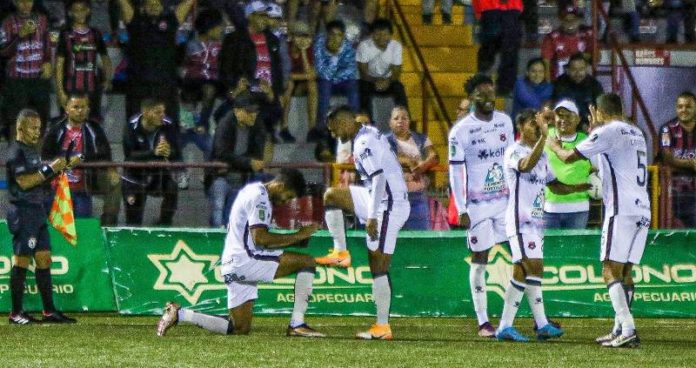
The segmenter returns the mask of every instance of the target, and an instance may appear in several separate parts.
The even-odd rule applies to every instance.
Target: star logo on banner
[[[499,245],[497,245],[489,251],[489,261],[486,270],[488,275],[486,281],[487,290],[495,293],[504,299],[505,290],[509,284],[511,277],[512,279],[513,264],[511,256],[505,248]],[[470,255],[464,260],[470,265],[472,264]]]
[[[214,255],[196,254],[184,241],[179,240],[169,254],[148,254],[148,258],[160,272],[154,286],[154,290],[163,290],[176,291],[182,296],[191,304],[196,304],[203,292],[211,290],[222,290],[227,288],[217,278],[217,274],[216,265],[220,256]]]

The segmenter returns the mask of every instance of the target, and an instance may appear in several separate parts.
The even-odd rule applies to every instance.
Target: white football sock
[[[312,292],[312,285],[315,272],[314,268],[299,270],[296,277],[295,286],[294,305],[290,325],[293,328],[298,326],[304,324],[304,316],[307,309],[310,296]]]
[[[375,275],[373,279],[373,284],[372,291],[375,302],[377,314],[377,324],[389,324],[389,318],[391,299],[391,284],[388,273],[385,274]]]
[[[469,279],[472,298],[475,312],[477,316],[479,326],[489,321],[487,313],[487,299],[485,278],[486,266],[487,265],[472,263],[470,268]]]
[[[233,331],[233,323],[225,318],[217,316],[208,315],[183,308],[178,310],[178,320],[181,322],[187,322],[214,333],[221,334],[231,334]]]
[[[620,282],[614,282],[608,286],[609,294],[616,316],[621,322],[622,336],[630,336],[634,334],[635,328],[634,320],[631,314],[627,303],[626,296],[623,286]]]
[[[518,310],[525,291],[525,284],[512,279],[506,290],[504,300],[504,306],[498,330],[501,331],[508,327],[512,327],[514,319]]]
[[[325,222],[334,242],[334,250],[340,251],[344,251],[347,249],[346,242],[345,226],[344,221],[343,210],[336,208],[331,208],[325,210]]]
[[[545,326],[549,323],[545,313],[545,307],[543,301],[541,286],[542,281],[540,277],[528,276],[525,281],[527,285],[525,291],[531,311],[532,311],[537,328],[541,328]]]

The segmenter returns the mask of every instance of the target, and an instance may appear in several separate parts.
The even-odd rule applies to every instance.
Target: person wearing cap
[[[290,76],[284,97],[285,103],[284,119],[283,126],[287,126],[288,122],[290,107],[290,101],[292,96],[303,95],[307,95],[307,113],[308,117],[307,126],[308,130],[314,129],[317,119],[318,93],[316,81],[317,76],[314,67],[314,57],[312,51],[312,34],[308,24],[303,22],[295,22],[290,29],[290,43],[289,47],[290,71]]]
[[[553,82],[553,100],[557,101],[565,99],[573,101],[578,108],[582,126],[588,124],[589,106],[596,103],[597,98],[603,93],[603,88],[600,82],[594,77],[588,73],[589,64],[583,53],[579,52],[571,56],[563,74]]]
[[[232,100],[241,93],[248,92],[254,95],[260,105],[259,116],[268,133],[273,134],[282,117],[282,110],[280,102],[284,87],[280,45],[280,41],[267,27],[269,6],[262,1],[254,0],[246,5],[245,9],[248,25],[237,29],[224,38],[220,54],[220,79],[229,92],[228,98]],[[231,100],[225,107],[231,107]]]
[[[174,118],[174,123],[178,124],[179,113],[178,94],[178,69],[176,39],[176,34],[180,24],[184,22],[194,4],[195,0],[185,0],[178,4],[173,13],[165,10],[161,0],[143,0],[140,7],[134,7],[131,0],[118,0],[122,18],[127,27],[129,38],[125,51],[128,60],[126,94],[126,117],[130,118],[140,112],[142,101],[149,98],[155,98],[165,103],[167,116]]]
[[[544,37],[541,47],[541,55],[547,66],[547,79],[552,81],[562,74],[566,65],[573,54],[581,52],[589,59],[593,49],[595,40],[591,28],[582,24],[583,14],[582,10],[572,3],[559,8],[558,16],[561,26]]]
[[[209,160],[215,162],[221,161],[227,163],[228,169],[207,169],[204,184],[209,197],[211,211],[210,218],[210,226],[215,227],[225,226],[228,222],[230,208],[239,190],[247,183],[258,177],[265,165],[267,153],[266,147],[267,135],[259,116],[260,103],[254,95],[248,92],[244,92],[234,98],[232,110],[219,120],[213,140],[213,147]]]
[[[589,195],[587,191],[582,191],[565,194],[556,194],[547,187],[545,191],[544,218],[546,229],[582,229],[586,228],[589,216]],[[575,103],[569,100],[561,100],[554,107],[555,117],[553,127],[549,127],[548,136],[559,138],[564,149],[572,149],[586,138],[587,134],[577,129],[580,121],[579,110]],[[547,146],[545,150],[547,155],[551,171],[558,180],[567,184],[583,184],[588,183],[590,174],[593,170],[591,162],[587,160],[580,160],[570,163],[565,163]]]

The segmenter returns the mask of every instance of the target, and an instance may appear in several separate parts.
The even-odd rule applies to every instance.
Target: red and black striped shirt
[[[80,92],[89,93],[93,92],[97,89],[99,81],[98,58],[99,55],[106,56],[107,52],[105,44],[99,31],[93,28],[89,28],[84,30],[68,29],[64,29],[60,34],[56,53],[56,57],[61,57],[65,58],[64,67],[64,88],[67,93]]]
[[[28,17],[24,18],[14,13],[4,19],[0,33],[0,55],[8,59],[6,70],[6,74],[9,78],[16,79],[32,79],[39,78],[41,74],[41,67],[44,63],[51,62],[51,56],[50,43],[48,31],[48,22],[46,16],[33,13]],[[35,22],[37,26],[36,31],[32,34],[23,38],[19,38],[19,29],[28,21]]]

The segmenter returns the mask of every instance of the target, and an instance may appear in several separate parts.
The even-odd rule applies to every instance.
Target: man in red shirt
[[[572,55],[578,52],[582,52],[589,59],[594,43],[594,38],[592,33],[592,29],[581,24],[582,20],[582,11],[576,6],[571,4],[559,9],[559,18],[561,26],[546,36],[543,40],[541,48],[541,55],[547,65],[546,69],[549,73],[548,80],[554,80],[564,72],[564,68]]]
[[[46,16],[34,11],[34,0],[16,0],[14,4],[17,9],[3,20],[0,30],[0,57],[6,58],[5,75],[5,80],[2,92],[2,127],[0,131],[0,136],[9,140],[11,130],[10,125],[14,123],[20,110],[28,106],[33,107],[39,113],[41,122],[47,122],[50,109],[50,98],[52,69],[50,43],[48,35],[48,21]],[[45,129],[45,123],[42,127],[42,133]]]
[[[499,96],[510,94],[516,81],[517,73],[518,56],[521,42],[521,36],[520,15],[524,8],[521,0],[473,0],[472,3],[474,11],[480,25],[480,46],[477,57],[478,65],[478,72],[489,75],[494,64],[496,54],[500,53],[500,60],[497,74],[496,89]]]
[[[695,137],[696,133],[696,95],[690,92],[683,92],[677,97],[676,107],[677,117],[663,125],[660,130],[660,155],[664,164],[673,170],[672,174],[671,191],[674,217],[680,221],[682,226],[688,228],[696,227],[696,141]]]

